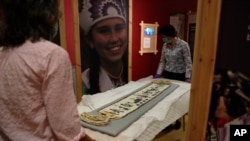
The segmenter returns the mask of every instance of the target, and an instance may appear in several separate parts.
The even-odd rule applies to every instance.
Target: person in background
[[[80,0],[79,6],[80,8],[80,27],[84,34],[83,38],[89,46],[89,57],[89,66],[82,74],[83,88],[86,94],[95,94],[99,92],[103,92],[123,85],[127,83],[127,58],[128,36],[125,7],[122,0]]]
[[[77,109],[76,99],[74,94],[71,64],[67,52],[59,46],[51,42],[57,31],[56,24],[60,16],[58,0],[1,0],[0,4],[0,78],[0,140],[9,141],[85,141],[94,141],[84,131],[80,124],[80,120]]]
[[[192,69],[192,63],[190,49],[188,43],[177,36],[177,32],[173,25],[166,25],[161,28],[160,28],[158,33],[160,34],[164,42],[162,49],[162,51],[161,56],[156,75],[155,74],[154,78],[158,78],[162,77],[170,79],[178,80],[183,81],[190,82],[191,75]]]
[[[191,75],[192,69],[192,63],[190,49],[188,43],[178,37],[176,29],[172,25],[168,24],[170,25],[166,25],[159,29],[159,32],[158,32],[161,36],[164,42],[162,49],[162,51],[161,56],[156,75],[155,74],[154,78],[160,78],[160,77],[177,80],[183,81],[190,82]],[[178,119],[174,125],[174,129],[178,129],[181,127],[181,123]]]

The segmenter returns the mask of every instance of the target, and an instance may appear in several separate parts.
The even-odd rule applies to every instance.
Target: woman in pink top
[[[17,141],[77,141],[81,140],[88,141],[94,140],[87,136],[81,126],[76,106],[77,105],[74,93],[72,78],[71,65],[68,54],[64,49],[50,41],[57,31],[56,24],[59,18],[58,0],[1,0],[0,3],[0,90],[0,140],[8,141],[10,140]]]

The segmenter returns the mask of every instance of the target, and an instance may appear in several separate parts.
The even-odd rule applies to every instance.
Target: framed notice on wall
[[[159,25],[156,21],[155,24],[144,23],[142,20],[140,24],[141,28],[141,45],[139,53],[142,55],[144,54],[142,53],[152,53],[156,54],[158,52],[157,49],[157,29]]]

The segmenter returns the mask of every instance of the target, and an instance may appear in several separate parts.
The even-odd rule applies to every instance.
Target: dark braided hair
[[[98,54],[95,49],[91,49],[90,52],[90,57],[91,63],[89,65],[89,81],[90,87],[88,91],[89,94],[94,94],[100,92],[99,80],[100,70],[100,58]]]

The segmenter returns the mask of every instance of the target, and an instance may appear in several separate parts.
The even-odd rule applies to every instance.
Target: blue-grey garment
[[[157,74],[162,74],[163,70],[174,73],[185,73],[185,77],[188,78],[192,77],[191,76],[192,68],[192,63],[190,49],[188,43],[183,40],[179,38],[178,37],[175,46],[171,49],[165,42],[163,45],[160,61],[158,67]]]

